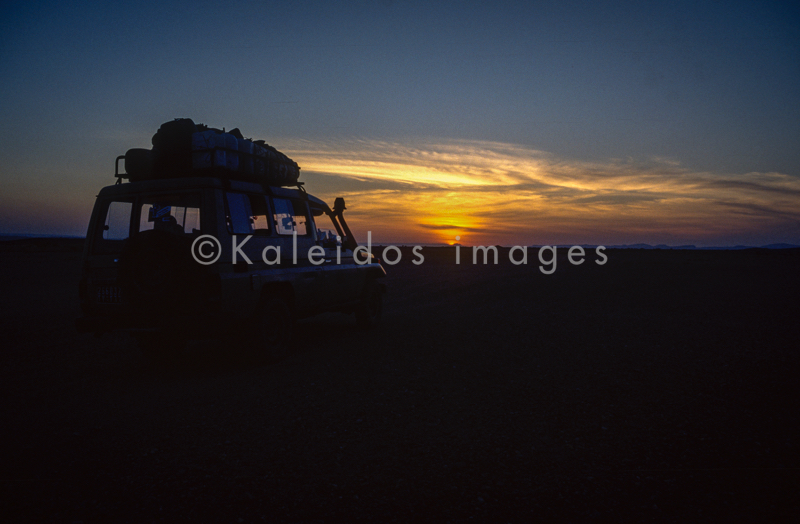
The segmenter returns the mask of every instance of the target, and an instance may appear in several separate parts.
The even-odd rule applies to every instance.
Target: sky
[[[361,241],[370,230],[375,241],[387,243],[452,243],[458,235],[464,244],[655,244],[713,246],[800,243],[800,12],[797,2],[311,2],[162,2],[5,2],[0,36],[0,234],[85,235],[96,192],[113,182],[114,159],[132,147],[151,147],[151,137],[163,122],[183,117],[218,128],[239,128],[247,138],[263,139],[297,161],[308,191],[328,201],[345,196],[348,221]]]

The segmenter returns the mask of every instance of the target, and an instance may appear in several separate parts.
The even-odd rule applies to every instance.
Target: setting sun
[[[743,176],[693,171],[673,161],[655,158],[645,162],[610,160],[606,162],[584,162],[556,158],[552,155],[513,144],[472,141],[446,141],[405,144],[363,141],[320,143],[301,141],[291,144],[291,154],[314,181],[317,192],[329,199],[339,195],[343,180],[358,180],[364,190],[348,192],[348,219],[358,232],[372,231],[373,238],[380,242],[414,242],[452,244],[459,235],[465,243],[510,245],[584,243],[633,243],[645,240],[674,244],[708,244],[718,238],[755,237],[769,230],[796,230],[800,180],[777,173],[749,173]]]

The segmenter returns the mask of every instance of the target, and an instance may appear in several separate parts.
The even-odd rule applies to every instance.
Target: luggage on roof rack
[[[125,173],[115,173],[118,178],[126,178],[133,182],[144,180],[198,176],[209,176],[281,186],[299,185],[299,167],[296,162],[262,140],[245,139],[237,128],[229,132],[194,123],[191,119],[176,119],[163,124],[152,138],[153,150],[137,148],[128,150],[124,156],[125,162]]]

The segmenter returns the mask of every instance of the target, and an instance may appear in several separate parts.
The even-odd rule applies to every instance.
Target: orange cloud
[[[349,219],[358,231],[372,230],[374,238],[386,242],[453,242],[456,234],[466,243],[480,244],[581,243],[632,243],[639,242],[681,244],[747,243],[751,239],[800,242],[800,179],[781,173],[730,174],[692,171],[673,160],[656,158],[644,161],[614,159],[602,162],[574,161],[518,145],[479,141],[456,141],[396,143],[366,140],[319,142],[296,140],[282,148],[300,164],[310,191],[328,199],[342,195],[347,197]]]

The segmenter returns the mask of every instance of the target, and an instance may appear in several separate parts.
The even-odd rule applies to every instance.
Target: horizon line
[[[730,250],[753,249],[793,249],[800,248],[800,244],[794,244],[786,242],[779,242],[761,245],[745,245],[741,244],[733,245],[698,246],[691,244],[670,245],[666,244],[651,244],[642,242],[629,244],[535,244],[522,244],[513,246],[497,244],[479,245],[468,245],[460,243],[449,244],[443,243],[417,242],[373,242],[372,247],[385,247],[389,246],[404,247],[453,247],[458,246],[466,248],[483,247],[494,247],[508,249],[516,247],[535,248],[549,247],[566,248],[577,246],[584,248],[593,248],[602,247],[606,249],[659,249],[682,250]],[[0,233],[0,242],[27,239],[86,239],[86,235],[43,234],[37,233]]]

